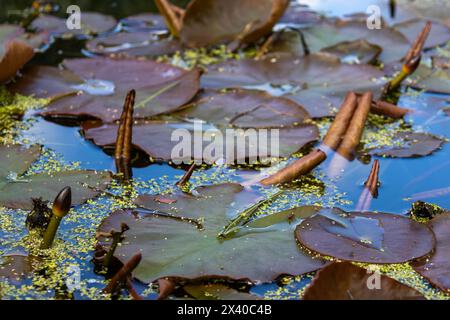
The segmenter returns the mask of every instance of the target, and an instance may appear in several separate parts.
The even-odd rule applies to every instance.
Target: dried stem
[[[378,198],[378,186],[379,164],[378,160],[375,160],[368,178],[364,185],[364,188],[361,194],[356,207],[356,211],[363,211],[361,212],[368,211],[370,208],[371,202],[373,198]]]
[[[183,176],[176,184],[179,188],[183,188],[187,183],[192,175],[194,171],[196,166],[195,161],[189,168],[188,170]]]
[[[371,108],[371,113],[385,116],[396,119],[404,118],[403,117],[408,113],[412,111],[409,109],[399,107],[394,104],[384,101],[378,100],[376,101],[372,101]]]
[[[122,267],[111,279],[107,286],[103,290],[104,293],[111,294],[116,293],[119,287],[126,284],[133,271],[138,265],[141,261],[142,257],[141,253],[137,253],[126,263]]]
[[[112,242],[110,247],[108,251],[105,255],[103,259],[103,266],[107,268],[109,268],[116,249],[119,243],[123,241],[125,237],[123,235],[129,228],[125,223],[121,223],[121,230],[119,231],[111,230],[111,231],[108,236],[112,238]]]
[[[122,174],[124,181],[128,181],[132,177],[131,162],[132,141],[133,119],[133,114],[135,98],[135,89],[128,92],[126,97],[117,133],[117,136],[115,148],[115,156],[116,169],[119,174]]]
[[[181,30],[182,22],[183,17],[185,12],[184,10],[176,6],[171,4],[168,0],[155,0],[155,3],[159,11],[163,16],[170,32],[174,37],[178,37]]]
[[[174,282],[168,278],[160,278],[162,279],[158,279],[159,293],[157,300],[163,300],[167,298],[175,289],[176,286]]]

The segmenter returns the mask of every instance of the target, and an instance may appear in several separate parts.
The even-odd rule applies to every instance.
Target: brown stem
[[[134,287],[130,278],[128,278],[126,282],[126,287],[131,296],[134,300],[144,300],[144,298],[140,295],[137,292],[134,288]]]
[[[352,118],[357,105],[357,95],[353,92],[348,92],[340,109],[336,115],[334,120],[327,132],[324,138],[323,143],[333,150],[336,150],[345,134]]]
[[[170,32],[174,37],[178,37],[181,30],[182,23],[182,19],[184,15],[184,10],[171,4],[168,0],[155,0],[155,3],[159,11],[163,16]]]
[[[365,126],[365,123],[369,113],[372,100],[372,92],[365,92],[359,100],[358,106],[354,113],[353,117],[349,125],[345,135],[337,151],[341,155],[347,159],[352,159],[355,151],[360,142],[361,137]]]
[[[126,263],[122,267],[111,279],[107,286],[102,291],[108,294],[112,294],[116,292],[120,286],[125,284],[128,278],[141,261],[142,257],[141,253],[137,253]]]
[[[368,211],[370,208],[371,202],[373,198],[378,198],[379,166],[379,161],[375,160],[373,164],[372,168],[367,180],[364,184],[364,188],[361,194],[356,207],[356,211],[363,211],[361,212]]]
[[[384,101],[378,100],[376,101],[372,101],[371,109],[371,113],[379,115],[381,115],[397,119],[403,118],[407,113],[411,112],[411,110],[409,109],[399,107],[394,104]]]
[[[175,289],[175,282],[174,282],[168,278],[160,278],[162,279],[158,279],[159,293],[157,300],[163,300],[167,298]]]
[[[179,188],[183,188],[187,183],[192,175],[194,171],[196,166],[195,161],[190,167],[188,170],[183,176],[176,184]]]
[[[108,251],[105,255],[103,259],[103,266],[107,268],[109,268],[116,249],[119,243],[123,241],[125,237],[123,235],[129,228],[125,223],[121,223],[121,230],[119,231],[111,230],[111,231],[108,236],[112,238],[112,242]]]
[[[326,155],[322,150],[316,149],[307,155],[295,161],[286,167],[280,170],[274,174],[260,181],[261,185],[272,185],[282,183],[289,182],[311,171],[326,159]]]
[[[115,147],[115,154],[114,154],[117,172],[122,175],[124,180],[127,181],[131,178],[132,174],[131,165],[132,138],[133,122],[133,116],[135,97],[135,89],[128,92],[126,97],[117,133],[117,137]]]

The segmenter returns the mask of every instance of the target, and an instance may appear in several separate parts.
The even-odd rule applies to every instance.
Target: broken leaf
[[[373,263],[400,263],[419,258],[427,254],[434,248],[435,240],[432,232],[427,226],[410,219],[392,214],[380,213],[346,213],[338,209],[324,209],[318,214],[304,220],[296,229],[296,237],[300,244],[308,249],[321,254],[343,260]]]
[[[99,172],[87,170],[82,170],[60,171],[53,173],[39,173],[28,175],[24,175],[29,168],[32,162],[38,158],[40,154],[40,147],[35,145],[27,149],[17,145],[2,145],[0,149],[0,205],[11,208],[30,209],[33,207],[32,198],[41,198],[45,201],[53,201],[60,190],[67,186],[72,187],[72,205],[78,205],[96,196],[107,187],[111,180],[111,176],[109,172]],[[96,189],[95,191],[87,187],[86,185]]]
[[[236,213],[236,208],[240,208],[243,202],[248,203],[248,198],[255,198],[252,192],[244,191],[242,185],[231,183],[200,187],[194,190],[193,195],[185,194],[169,195],[178,202],[171,204],[165,204],[154,201],[155,196],[145,195],[138,197],[137,203],[149,209],[191,219],[199,219],[203,226],[200,229],[195,225],[186,221],[143,213],[137,218],[128,212],[118,211],[104,220],[100,227],[100,231],[115,229],[122,223],[126,223],[130,228],[122,245],[116,249],[116,257],[125,262],[134,252],[141,251],[143,258],[133,275],[141,281],[148,283],[163,277],[191,279],[216,277],[234,279],[247,279],[253,282],[269,282],[283,274],[300,274],[316,270],[324,264],[320,259],[313,259],[299,250],[292,236],[292,228],[286,228],[284,224],[258,228],[255,226],[251,232],[224,239],[217,237],[219,233]],[[302,214],[313,214],[313,210]]]
[[[424,300],[424,297],[417,291],[412,288],[384,275],[379,274],[379,281],[375,278],[377,275],[370,271],[359,267],[349,262],[334,262],[318,271],[312,282],[307,288],[303,296],[303,300]]]

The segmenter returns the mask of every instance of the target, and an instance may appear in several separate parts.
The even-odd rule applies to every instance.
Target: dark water
[[[379,197],[372,201],[370,210],[402,214],[406,213],[414,200],[424,200],[450,209],[450,143],[445,143],[442,149],[426,157],[407,159],[392,159],[378,158],[380,162],[380,180]],[[23,133],[24,137],[34,142],[40,143],[58,153],[68,162],[80,162],[81,168],[115,170],[113,159],[102,150],[83,138],[78,127],[62,126],[37,117],[37,122],[28,130]],[[415,129],[450,138],[450,118],[439,109],[450,106],[450,96],[415,92],[411,88],[408,94],[402,95],[398,105],[418,111],[407,116],[406,120],[413,123]],[[68,0],[58,2],[61,8],[60,16],[64,12],[63,8],[70,4],[78,4],[82,11],[96,11],[112,15],[119,19],[134,14],[151,11],[156,9],[151,1],[98,1]],[[336,183],[338,190],[347,193],[345,197],[353,203],[340,207],[345,210],[353,210],[363,188],[363,184],[369,173],[371,164],[365,164],[355,160],[347,166]],[[80,40],[56,40],[45,53],[37,54],[32,63],[56,65],[65,58],[82,57],[84,42]],[[185,172],[181,169],[162,164],[154,164],[141,168],[134,168],[133,173],[134,177],[145,181],[165,175],[171,180]],[[347,14],[365,6],[357,1],[305,1],[315,8],[339,15]],[[21,0],[9,1],[1,0],[0,22],[6,19],[5,13],[9,10],[23,9],[33,2]],[[253,291],[259,294],[278,288],[276,284],[266,284],[256,287]],[[293,292],[305,284],[304,280],[291,285]],[[84,276],[94,278],[99,277],[88,271]],[[353,7],[355,2],[359,3],[357,7]],[[177,1],[182,4],[189,1]],[[35,117],[31,113],[27,117]]]

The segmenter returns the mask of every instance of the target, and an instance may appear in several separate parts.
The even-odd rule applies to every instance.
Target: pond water
[[[379,196],[371,202],[370,210],[398,214],[406,214],[414,201],[423,200],[450,209],[450,143],[445,143],[441,149],[429,156],[417,158],[397,159],[376,157],[380,163],[380,179]],[[111,156],[91,142],[84,139],[78,126],[67,126],[52,122],[28,112],[25,117],[25,121],[30,120],[30,127],[20,133],[18,141],[42,144],[45,148],[54,152],[57,158],[68,164],[76,162],[80,168],[115,171],[114,161]],[[422,131],[445,137],[450,137],[450,117],[440,110],[450,106],[450,95],[426,93],[410,89],[405,89],[397,105],[415,110],[405,117],[405,122],[412,124],[415,131]],[[346,165],[331,182],[327,181],[322,185],[320,194],[324,197],[337,197],[339,207],[344,210],[354,210],[363,189],[363,185],[369,174],[372,162],[355,160]],[[137,1],[82,1],[57,1],[62,9],[69,4],[78,4],[84,10],[110,14],[119,19],[134,14],[156,10],[149,0]],[[82,57],[87,55],[84,49],[84,40],[66,40],[58,39],[51,44],[47,51],[38,54],[31,63],[57,65],[65,58]],[[133,168],[133,176],[136,181],[141,181],[145,184],[151,184],[159,181],[168,185],[178,180],[186,168],[173,167],[167,164],[155,163]],[[210,167],[194,173],[193,181],[198,184],[211,178],[218,181],[224,181],[223,177],[238,182],[244,182],[260,174],[247,168]],[[342,16],[357,11],[364,11],[372,1],[354,1],[306,0],[301,3],[309,4],[313,10],[323,10],[330,14]],[[270,297],[280,295],[286,298],[298,298],[298,291],[309,282],[307,277],[291,281],[278,293],[280,283],[265,284],[253,287],[252,292],[262,296],[266,294]],[[76,254],[73,260],[83,266],[81,277],[88,279],[89,285],[100,289],[103,285],[103,277],[94,273],[90,259],[92,251]],[[306,192],[297,196],[296,204],[320,202],[316,194]],[[7,1],[6,10],[23,10],[31,1]],[[113,90],[108,83],[93,83],[91,90],[100,90],[103,95],[105,90]],[[62,225],[62,232],[69,232],[73,227],[79,227],[79,223],[68,221]],[[327,160],[317,171],[325,175],[330,160]],[[144,284],[135,283],[139,292],[147,288]],[[88,294],[76,293],[75,298],[86,299]],[[108,210],[105,204],[104,212],[98,214],[105,216]],[[3,252],[9,252],[7,247],[1,245]],[[300,182],[292,191],[302,187]],[[157,294],[151,293],[148,297],[155,298]],[[6,18],[0,15],[0,22]],[[176,1],[183,4],[187,1]],[[88,220],[83,223],[90,224]]]

